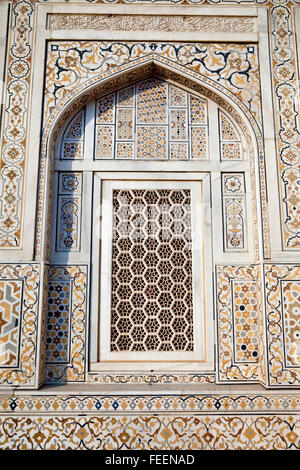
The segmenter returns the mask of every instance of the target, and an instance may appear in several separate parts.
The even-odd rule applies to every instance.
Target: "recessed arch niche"
[[[251,194],[256,185],[254,175],[254,156],[258,154],[255,145],[255,123],[246,117],[249,113],[242,104],[238,106],[229,96],[225,97],[199,82],[183,75],[177,71],[163,66],[154,61],[138,66],[135,71],[130,70],[108,80],[102,85],[90,85],[89,91],[82,91],[77,99],[72,98],[63,113],[58,113],[49,120],[49,143],[47,147],[50,156],[48,171],[49,182],[54,171],[53,161],[57,162],[55,169],[55,219],[58,218],[59,203],[57,201],[66,197],[66,193],[59,189],[64,175],[66,181],[71,174],[81,174],[82,178],[78,183],[72,197],[83,200],[80,188],[87,188],[93,181],[84,178],[84,150],[79,159],[70,156],[64,159],[64,143],[73,145],[75,141],[84,144],[83,130],[91,121],[87,119],[87,109],[93,108],[92,138],[96,143],[97,127],[105,126],[105,122],[97,121],[97,109],[99,102],[111,96],[114,119],[107,124],[113,129],[113,133],[117,136],[118,113],[123,109],[130,110],[137,114],[137,98],[134,104],[127,106],[118,101],[120,92],[132,89],[132,97],[136,95],[141,84],[148,83],[152,80],[156,87],[162,86],[169,101],[167,105],[167,118],[163,124],[169,136],[168,145],[177,139],[170,140],[172,111],[181,110],[187,117],[189,131],[182,142],[189,143],[192,128],[191,99],[195,97],[195,102],[204,104],[206,118],[195,125],[204,128],[207,141],[207,152],[204,157],[195,158],[191,150],[187,158],[172,159],[169,151],[164,158],[139,158],[136,153],[130,158],[114,158],[115,155],[95,157],[95,150],[91,151],[89,158],[89,173],[116,172],[120,169],[117,165],[122,164],[121,170],[128,173],[135,171],[132,165],[139,163],[139,171],[146,173],[154,170],[153,164],[160,163],[164,165],[157,170],[165,173],[175,171],[179,173],[194,170],[202,175],[210,177],[218,165],[220,205],[226,175],[232,179],[242,176],[238,184],[245,187],[237,196],[244,199],[248,219],[252,228],[256,218],[256,207],[251,202]],[[91,257],[92,236],[93,228],[90,237],[79,236],[77,245],[68,244],[62,249],[58,249],[57,236],[52,229],[52,237],[55,241],[52,246],[53,263],[75,264],[84,262],[93,264]],[[222,137],[222,126],[226,120],[236,132],[233,142],[240,146],[240,157],[236,158],[222,156],[222,144],[232,144],[230,137]],[[248,261],[254,259],[253,245],[257,244],[257,238],[236,251]],[[79,208],[78,219],[86,221],[84,215],[87,208],[93,205],[93,195]],[[178,105],[170,102],[170,93],[176,89],[182,91],[183,101]],[[218,152],[212,156],[210,139],[217,138]],[[49,252],[50,222],[48,222],[48,234],[45,238],[44,253]],[[222,246],[213,251],[223,251],[221,262],[225,260],[227,255],[223,240]],[[213,108],[216,121],[215,129],[211,134],[212,122],[210,113]],[[99,307],[99,291],[95,301],[91,300],[91,310]],[[77,137],[71,129],[73,123],[79,129]],[[77,119],[81,112],[85,115],[80,125]],[[142,124],[135,115],[135,128]],[[89,248],[82,249],[83,238]],[[93,226],[91,215],[86,225]],[[117,139],[113,143],[123,143],[124,139]],[[51,193],[52,183],[49,184],[47,190]],[[249,194],[246,198],[245,180]],[[100,272],[101,268],[99,262],[96,271]],[[138,144],[132,137],[130,143]],[[114,163],[113,167],[109,168],[109,162]],[[208,297],[213,298],[212,289]],[[159,122],[154,122],[155,126],[159,127]],[[108,166],[100,166],[104,161]],[[91,296],[93,296],[93,287],[91,286]],[[93,363],[100,362],[97,357]],[[199,166],[192,169],[194,163]],[[215,260],[207,263],[211,266]],[[69,187],[73,184],[70,178]],[[147,344],[155,344],[149,340]],[[95,358],[98,353],[92,353]],[[184,168],[185,163],[190,166]],[[153,337],[153,330],[149,336]],[[179,166],[175,169],[174,164]]]

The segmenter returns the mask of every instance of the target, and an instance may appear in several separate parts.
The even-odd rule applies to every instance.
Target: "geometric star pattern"
[[[19,342],[20,320],[22,293],[22,281],[6,280],[1,280],[0,283],[0,367],[16,367],[18,363],[18,348]]]

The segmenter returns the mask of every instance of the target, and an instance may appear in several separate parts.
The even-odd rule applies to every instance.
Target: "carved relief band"
[[[185,31],[196,32],[255,32],[257,29],[255,17],[230,17],[198,16],[166,15],[162,16],[158,15],[108,15],[52,14],[48,15],[48,28],[51,30],[93,30],[116,31],[152,31],[175,32]]]

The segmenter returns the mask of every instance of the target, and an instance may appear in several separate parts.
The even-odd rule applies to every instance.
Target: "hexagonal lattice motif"
[[[192,252],[191,235],[191,205],[190,190],[153,189],[121,190],[113,190],[113,216],[112,279],[111,317],[111,351],[194,351],[193,338]]]

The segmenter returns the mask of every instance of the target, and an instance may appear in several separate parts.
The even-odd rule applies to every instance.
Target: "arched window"
[[[229,114],[212,101],[173,83],[154,77],[149,77],[100,97],[79,110],[65,128],[58,139],[55,164],[55,183],[54,220],[52,238],[52,262],[65,264],[86,263],[90,264],[90,371],[95,374],[103,370],[150,369],[210,370],[213,366],[213,312],[212,265],[216,261],[251,259],[252,248],[247,235],[251,227],[251,202],[247,194],[250,184],[248,151],[245,140],[240,130]]]

